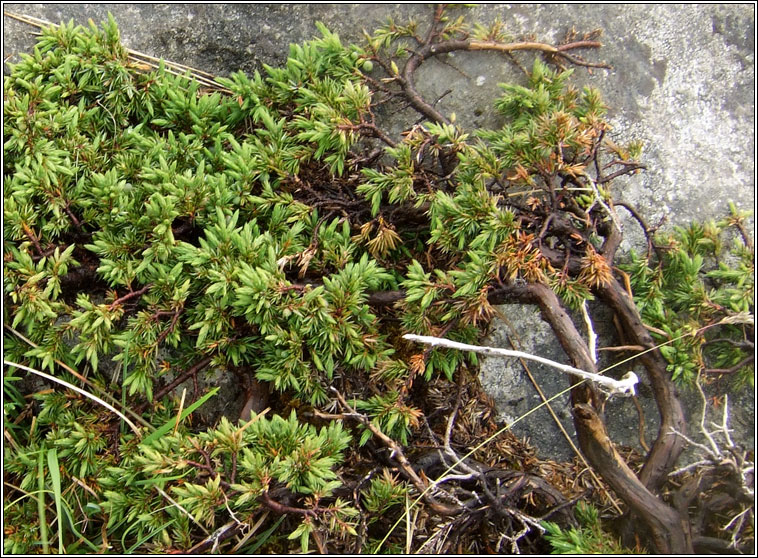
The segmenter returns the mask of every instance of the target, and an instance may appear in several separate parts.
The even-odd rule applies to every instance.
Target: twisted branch
[[[578,48],[600,48],[601,43],[594,41],[580,41],[556,47],[544,43],[529,42],[500,43],[491,41],[467,40],[452,40],[426,44],[419,49],[408,59],[401,72],[395,79],[399,82],[408,101],[415,109],[425,116],[436,122],[450,124],[450,120],[425,101],[416,90],[413,77],[415,72],[422,62],[429,58],[442,54],[458,51],[478,51],[487,50],[510,54],[517,51],[528,50],[562,57],[575,65],[591,67],[610,68],[608,65],[587,63],[569,55],[566,51]]]

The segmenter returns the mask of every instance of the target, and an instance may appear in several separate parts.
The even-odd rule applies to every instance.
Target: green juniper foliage
[[[62,389],[37,389],[26,402],[19,369],[4,370],[6,431],[5,478],[13,496],[5,502],[6,553],[40,552],[57,544],[67,552],[209,551],[224,544],[226,533],[246,535],[237,552],[404,550],[405,525],[386,542],[370,528],[407,501],[414,487],[368,459],[382,450],[377,430],[405,447],[428,425],[416,389],[421,381],[452,380],[477,363],[473,353],[413,347],[399,339],[405,333],[442,336],[473,344],[494,312],[490,296],[504,281],[548,284],[569,306],[579,306],[612,272],[598,252],[592,220],[609,225],[599,208],[611,199],[609,184],[589,185],[589,156],[612,149],[601,140],[608,128],[599,94],[590,88],[578,91],[567,82],[571,71],[555,71],[537,59],[526,85],[506,85],[495,105],[506,121],[500,130],[465,130],[448,123],[420,123],[394,143],[375,126],[372,70],[383,52],[401,59],[410,52],[395,40],[416,34],[416,25],[387,24],[360,47],[343,45],[337,36],[319,24],[320,38],[291,47],[286,65],[218,79],[214,90],[161,64],[153,69],[128,57],[112,17],[100,27],[69,24],[44,29],[32,54],[23,56],[4,82],[4,357],[77,384],[86,376],[86,388],[135,413],[144,427],[142,439],[123,427],[107,409]],[[688,288],[701,284],[702,257],[717,257],[715,228],[683,231],[663,261],[633,258],[629,273],[645,317],[672,336],[724,317],[715,307],[752,312],[752,255],[743,244],[736,268],[725,258],[706,276],[718,286],[688,298],[671,292],[671,276],[686,271]],[[236,371],[271,388],[271,412],[208,426],[193,423],[170,388],[175,377],[189,378],[206,368]],[[566,208],[568,222],[582,232],[556,246],[582,263],[579,275],[553,265],[538,247],[556,242],[539,231],[550,207]],[[688,338],[687,362],[673,372],[687,378],[693,355],[717,368],[737,365],[740,325],[729,325],[728,340]],[[466,30],[462,18],[447,22],[442,37],[457,37]],[[384,141],[381,158],[365,156],[366,141]],[[41,508],[58,519],[40,534]],[[473,35],[502,41],[498,25]],[[376,293],[402,293],[388,304],[375,298]],[[332,389],[349,395],[338,402]],[[398,76],[395,61],[385,67]]]
[[[546,530],[546,537],[552,548],[552,554],[632,554],[632,551],[623,547],[609,534],[603,530],[598,511],[594,506],[581,500],[576,506],[575,511],[581,527],[562,530],[558,524],[547,521],[543,522],[543,526]]]
[[[195,436],[185,433],[162,437],[149,444],[141,444],[135,453],[115,466],[107,467],[100,481],[104,499],[101,505],[108,518],[108,528],[123,522],[136,522],[136,535],[139,540],[150,531],[164,525],[174,525],[176,529],[162,533],[158,542],[168,548],[176,541],[190,541],[192,524],[201,525],[212,532],[227,520],[230,509],[240,517],[247,517],[258,508],[257,496],[282,485],[294,493],[307,495],[306,501],[318,502],[331,496],[335,488],[339,487],[334,468],[341,463],[344,449],[350,444],[351,436],[336,422],[320,429],[299,422],[293,411],[288,420],[276,415],[270,421],[264,418],[243,429],[233,425],[224,417],[218,426]],[[357,512],[338,497],[323,510],[327,518],[334,516],[340,520],[340,526],[351,532],[351,519]],[[161,490],[172,485],[172,496],[185,512],[166,504]],[[230,483],[223,482],[220,474],[212,474],[215,469],[231,471]],[[198,468],[211,474],[192,483]],[[235,498],[226,497],[223,487],[236,491]],[[308,549],[306,536],[303,550]]]
[[[637,304],[646,323],[654,327],[653,334],[659,342],[674,341],[659,348],[667,360],[673,378],[683,384],[691,384],[701,374],[713,377],[727,376],[737,388],[754,384],[754,348],[747,318],[754,308],[754,256],[751,239],[745,233],[744,223],[747,215],[730,203],[730,216],[717,222],[693,223],[686,227],[677,227],[672,233],[659,235],[654,241],[657,250],[644,256],[631,253],[629,263],[621,267],[628,272]],[[745,320],[731,320],[727,317],[745,314]]]

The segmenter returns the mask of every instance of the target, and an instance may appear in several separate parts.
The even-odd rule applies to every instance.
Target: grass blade
[[[43,452],[41,450],[38,456],[38,491],[37,498],[40,535],[44,555],[45,554],[49,554],[48,529],[45,510],[45,499],[44,495],[45,491],[45,476],[43,456]]]
[[[282,515],[273,526],[266,530],[261,535],[253,544],[242,551],[243,554],[254,554],[262,545],[266,543],[271,536],[283,521],[286,516]]]
[[[178,420],[172,419],[167,422],[148,436],[142,441],[143,444],[147,444],[165,435],[183,420],[190,414],[218,392],[219,388],[215,387],[183,411]]]
[[[94,390],[100,392],[100,396],[105,399],[109,399],[112,403],[119,404],[119,402],[108,393],[98,386],[83,376],[59,359],[54,359],[54,362],[88,386]],[[7,324],[5,324],[5,328],[33,348],[39,348],[39,346],[12,328]],[[152,426],[143,418],[127,407],[123,407],[125,412],[131,414],[134,419],[150,429]]]
[[[51,447],[47,452],[48,467],[50,472],[55,502],[56,508],[56,513],[58,520],[58,553],[63,555],[64,551],[63,539],[64,531],[64,522],[62,510],[62,499],[60,473],[58,458],[57,453],[57,449]]]

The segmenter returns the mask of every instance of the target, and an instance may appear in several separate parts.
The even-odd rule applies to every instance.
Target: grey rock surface
[[[483,4],[466,11],[469,22],[489,23],[499,18],[514,38],[529,36],[548,42],[559,42],[573,28],[580,34],[600,28],[605,46],[598,52],[584,52],[585,59],[610,63],[613,70],[576,68],[573,83],[600,88],[610,108],[611,137],[620,143],[641,139],[645,146],[643,157],[647,172],[615,181],[615,197],[635,204],[651,225],[666,219],[664,228],[698,219],[718,218],[726,214],[729,199],[745,210],[755,206],[755,4],[540,4]],[[316,20],[339,33],[344,43],[361,42],[362,29],[370,31],[391,16],[398,22],[414,16],[422,25],[430,19],[431,6],[415,4],[4,4],[5,11],[31,15],[56,23],[71,20],[86,26],[88,20],[104,21],[109,11],[116,18],[126,47],[223,76],[239,69],[251,73],[264,63],[276,65],[285,61],[289,45],[317,36]],[[447,114],[455,113],[459,123],[496,127],[499,123],[491,103],[499,93],[498,82],[523,80],[523,73],[506,59],[493,53],[453,53],[445,59],[426,62],[416,75],[419,91],[428,100],[440,99],[437,108]],[[518,363],[484,359],[481,378],[496,399],[503,418],[515,419],[540,400]],[[505,307],[505,312],[524,343],[522,348],[558,360],[565,359],[555,339],[532,308]],[[568,457],[571,450],[545,410],[541,409],[515,427],[515,431],[530,438],[545,456]],[[3,55],[5,62],[17,62],[19,53],[32,49],[34,27],[3,16]],[[626,400],[610,403],[606,410],[612,431],[622,443],[633,445],[638,437],[635,411]],[[734,422],[746,428],[744,443],[753,445],[754,394],[746,394]],[[566,379],[539,367],[531,368],[548,397],[566,388]],[[643,236],[635,222],[621,209],[625,231],[623,250],[642,246]],[[398,133],[419,117],[408,110],[386,115],[385,127]],[[490,338],[491,345],[508,347],[507,337],[514,333],[495,322]],[[573,433],[566,395],[554,402],[556,413]],[[648,439],[656,432],[654,405],[643,397]],[[698,409],[696,394],[687,394],[690,415]],[[517,57],[527,68],[533,59],[525,54]]]

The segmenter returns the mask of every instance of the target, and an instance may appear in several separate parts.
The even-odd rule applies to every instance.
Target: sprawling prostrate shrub
[[[359,46],[347,46],[321,25],[319,39],[292,46],[286,65],[202,82],[168,64],[148,65],[122,47],[114,20],[84,29],[71,23],[44,29],[32,54],[23,56],[4,83],[4,360],[5,396],[5,552],[283,552],[314,550],[322,552],[547,550],[538,519],[550,515],[553,544],[576,523],[567,500],[578,495],[556,489],[504,448],[476,386],[474,353],[416,346],[401,339],[408,332],[475,343],[501,301],[537,302],[575,365],[596,373],[585,343],[562,306],[577,310],[595,296],[618,312],[635,345],[653,344],[613,267],[620,238],[611,179],[640,170],[637,145],[625,150],[610,142],[599,93],[571,87],[568,72],[535,59],[524,85],[507,84],[495,105],[505,121],[499,130],[470,130],[441,114],[416,93],[414,69],[435,55],[456,50],[537,51],[548,61],[593,66],[569,52],[598,45],[592,37],[558,46],[508,42],[500,25],[472,30],[439,7],[427,32],[390,22]],[[685,330],[683,311],[727,330],[684,352],[649,352],[643,359],[656,390],[664,427],[684,427],[663,356],[669,357],[676,378],[692,378],[691,364],[748,373],[738,353],[746,347],[751,300],[752,247],[746,238],[736,269],[725,260],[707,276],[720,287],[695,299],[675,291],[677,270],[688,273],[687,288],[698,285],[699,249],[718,235],[681,231],[676,245],[693,244],[687,256],[633,258],[628,268],[641,308],[664,340]],[[572,390],[579,442],[589,461],[649,530],[643,543],[661,552],[691,550],[674,509],[654,494],[681,452],[681,439],[661,433],[638,480],[609,443],[602,421],[602,395],[586,384]],[[239,378],[249,400],[209,425],[194,413],[216,395],[198,390],[198,375],[211,371]],[[399,96],[427,118],[396,139],[381,129],[374,109]],[[20,379],[44,373],[54,376],[41,385]]]

